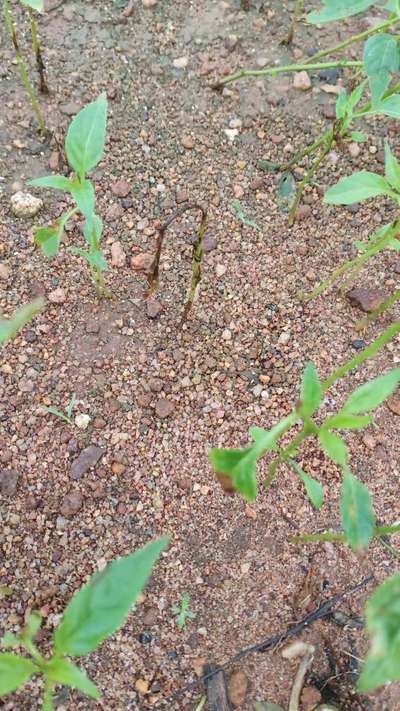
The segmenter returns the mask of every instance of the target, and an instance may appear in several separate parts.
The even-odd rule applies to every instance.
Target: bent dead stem
[[[171,224],[189,210],[198,210],[201,214],[201,218],[197,238],[193,246],[192,271],[191,281],[186,302],[181,319],[181,325],[185,322],[194,302],[196,296],[196,292],[201,280],[201,263],[204,251],[203,247],[204,237],[207,226],[207,211],[205,207],[198,203],[192,203],[185,206],[176,212],[161,225],[158,232],[156,252],[152,266],[152,270],[148,278],[148,296],[157,289],[159,281],[159,273],[160,259],[166,231]]]

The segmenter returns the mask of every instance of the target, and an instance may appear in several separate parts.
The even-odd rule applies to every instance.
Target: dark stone
[[[144,632],[139,635],[138,639],[141,644],[149,644],[152,642],[153,638],[153,636],[148,632]]]
[[[351,345],[356,351],[359,351],[364,349],[366,345],[366,342],[363,340],[357,339],[352,342]]]
[[[104,451],[101,447],[94,445],[90,445],[89,447],[85,448],[73,462],[71,468],[71,477],[76,480],[81,479],[84,474],[92,467],[96,464],[103,455]]]

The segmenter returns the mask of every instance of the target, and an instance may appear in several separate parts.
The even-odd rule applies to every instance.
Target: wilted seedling
[[[66,422],[67,424],[72,425],[75,423],[72,417],[72,413],[74,408],[77,403],[76,397],[74,393],[65,412],[65,413],[57,408],[50,406],[51,407],[45,406],[46,411],[56,416]]]
[[[57,220],[52,226],[37,228],[35,232],[35,241],[47,257],[53,257],[58,254],[65,226],[75,214],[80,213],[84,219],[83,234],[89,249],[71,248],[67,250],[83,257],[89,265],[92,280],[99,296],[111,296],[106,287],[103,273],[109,267],[100,246],[103,224],[101,219],[95,212],[95,190],[91,181],[86,177],[88,172],[94,169],[103,158],[107,118],[107,100],[105,94],[101,94],[95,101],[89,104],[76,115],[69,126],[65,142],[65,151],[70,166],[76,177],[70,178],[60,175],[52,175],[29,181],[30,185],[58,190],[71,195],[76,206]]]
[[[46,136],[48,132],[43,118],[41,112],[35,91],[30,81],[29,76],[20,48],[13,18],[11,13],[9,0],[3,0],[3,12],[7,29],[14,47],[16,59],[21,78],[27,92],[30,98],[33,110],[37,120],[41,135]],[[44,4],[43,0],[20,0],[21,4],[27,8],[30,20],[32,45],[34,51],[37,68],[39,76],[39,90],[43,93],[48,93],[48,89],[45,77],[45,70],[37,29],[34,11],[44,12]]]
[[[34,318],[44,305],[43,299],[38,299],[31,303],[22,307],[9,319],[0,318],[0,345],[14,338],[21,329]]]
[[[90,579],[74,596],[65,610],[61,622],[55,630],[52,638],[54,651],[50,658],[44,657],[37,647],[35,639],[41,627],[42,619],[40,615],[34,612],[29,616],[26,626],[19,636],[7,632],[1,641],[2,647],[21,648],[28,653],[29,657],[7,652],[0,653],[0,697],[5,696],[23,687],[33,676],[40,675],[44,680],[43,711],[53,711],[55,686],[60,685],[77,689],[93,699],[100,700],[102,695],[99,690],[82,669],[70,661],[68,657],[82,657],[97,649],[104,640],[114,634],[124,623],[132,606],[148,581],[153,567],[162,552],[168,544],[168,538],[161,538],[130,555],[114,560],[102,571],[94,574]]]
[[[177,616],[177,624],[180,630],[185,628],[187,621],[195,620],[196,614],[190,611],[190,596],[188,592],[185,592],[183,595],[179,606],[175,605],[171,606],[171,610],[173,614]]]
[[[185,321],[193,305],[201,279],[201,264],[204,252],[203,245],[205,233],[207,226],[207,211],[204,206],[198,203],[192,203],[185,206],[173,215],[159,228],[158,233],[156,252],[152,266],[151,272],[148,278],[149,292],[150,296],[158,286],[160,260],[163,243],[165,235],[167,229],[176,219],[189,210],[197,209],[201,214],[201,219],[196,241],[193,243],[192,274],[191,281],[186,302],[181,320],[181,324]]]

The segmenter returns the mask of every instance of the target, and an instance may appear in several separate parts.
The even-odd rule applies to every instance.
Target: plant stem
[[[219,89],[225,85],[245,77],[274,76],[283,73],[298,72],[304,70],[314,70],[327,69],[337,67],[362,67],[363,63],[359,61],[341,60],[334,61],[325,63],[295,64],[278,67],[273,67],[257,70],[241,70],[233,74],[220,79],[216,83],[212,85],[212,89]]]
[[[19,70],[22,81],[29,96],[31,101],[33,111],[39,126],[40,132],[44,137],[48,134],[48,130],[43,119],[35,92],[30,82],[28,74],[19,46],[15,28],[10,9],[9,0],[3,0],[3,11],[8,32],[12,41]]]
[[[285,448],[281,451],[276,459],[271,462],[268,468],[267,476],[263,483],[265,489],[268,489],[272,482],[279,466],[282,463],[293,456],[293,451],[312,433],[306,433],[304,427]],[[282,431],[281,437],[283,433]]]
[[[314,62],[324,57],[342,50],[354,43],[359,42],[369,37],[393,26],[400,22],[400,18],[397,18],[388,20],[365,31],[352,36],[346,40],[336,45],[325,50],[322,50],[309,58],[310,59],[305,60],[305,64]]]
[[[182,315],[181,324],[185,321],[191,309],[195,299],[196,291],[201,279],[201,263],[203,255],[203,245],[204,237],[207,225],[207,212],[200,205],[201,215],[201,222],[196,242],[193,247],[193,257],[192,276],[190,288],[187,301]]]
[[[312,164],[297,189],[294,201],[289,212],[289,226],[294,225],[297,210],[305,188],[310,182],[320,165],[335,143],[333,128],[327,135],[326,144],[319,155]]]
[[[393,228],[371,247],[356,258],[347,261],[331,274],[329,278],[323,282],[309,294],[303,296],[302,301],[307,302],[317,297],[337,280],[341,276],[349,270],[353,268],[360,268],[368,259],[384,249],[400,228],[400,224],[394,223]]]
[[[400,289],[398,289],[389,297],[376,309],[369,314],[369,315],[357,323],[355,327],[358,332],[362,331],[373,321],[377,318],[398,301],[400,300]]]
[[[54,697],[53,695],[55,684],[47,678],[45,678],[44,690],[43,707],[43,711],[54,711]]]
[[[31,30],[32,46],[34,51],[36,62],[37,69],[39,77],[39,91],[44,94],[49,94],[49,91],[45,76],[45,67],[42,55],[40,43],[38,35],[36,22],[33,10],[29,7],[28,9],[30,20]]]
[[[292,20],[290,24],[288,33],[286,38],[281,41],[281,44],[286,44],[288,45],[292,43],[295,29],[296,25],[300,18],[303,8],[305,0],[296,0],[296,3]]]
[[[379,536],[392,535],[398,533],[400,533],[400,524],[393,524],[395,525],[382,526],[376,527],[374,534],[374,536]]]
[[[379,350],[388,342],[398,334],[400,333],[400,320],[391,325],[370,345],[352,359],[341,366],[330,375],[322,384],[322,388],[324,393],[338,380],[365,361],[376,355]]]
[[[327,532],[319,534],[306,534],[298,536],[292,537],[289,540],[290,542],[295,544],[325,541],[347,542],[344,534],[332,532]]]

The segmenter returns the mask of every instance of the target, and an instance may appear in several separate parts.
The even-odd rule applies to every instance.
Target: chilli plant
[[[60,623],[53,633],[53,652],[50,657],[44,656],[39,650],[35,639],[43,622],[41,616],[34,612],[29,616],[25,627],[18,636],[7,632],[0,643],[6,648],[21,648],[25,655],[8,652],[0,652],[0,696],[4,696],[21,688],[33,677],[39,675],[43,677],[44,684],[43,711],[52,711],[54,707],[54,695],[57,684],[71,687],[98,701],[101,697],[100,691],[81,668],[72,662],[69,658],[82,657],[97,649],[104,640],[114,634],[124,623],[132,606],[146,584],[155,563],[168,543],[168,538],[162,538],[129,555],[112,561],[103,571],[95,573],[85,585],[75,594],[66,608]]]
[[[88,262],[93,283],[99,296],[109,296],[105,285],[104,274],[108,266],[100,245],[103,228],[102,219],[95,213],[95,191],[93,183],[87,178],[87,173],[95,168],[103,157],[104,151],[107,116],[107,100],[105,94],[101,94],[97,99],[82,109],[73,119],[68,129],[65,142],[65,150],[69,165],[74,174],[71,178],[60,175],[52,175],[28,181],[31,186],[55,189],[70,195],[75,203],[74,207],[62,216],[50,227],[40,227],[35,230],[35,241],[47,257],[53,257],[58,254],[66,223],[79,212],[84,219],[83,233],[88,249],[71,247],[67,250],[82,257]]]
[[[359,0],[325,0],[321,11],[307,14],[307,22],[314,24],[321,24],[339,20],[361,13],[375,4],[388,13],[388,18],[369,29],[353,36],[332,47],[320,51],[298,64],[268,67],[260,70],[240,70],[234,74],[221,78],[214,84],[214,88],[220,89],[227,84],[243,77],[260,76],[273,76],[283,73],[329,70],[333,68],[348,68],[355,72],[352,83],[357,82],[360,76],[361,82],[348,94],[342,88],[336,104],[336,117],[330,127],[310,145],[298,153],[286,163],[273,163],[268,160],[259,161],[262,170],[282,170],[286,171],[304,159],[315,156],[297,188],[289,210],[289,223],[293,224],[298,206],[305,188],[312,180],[315,174],[330,151],[335,147],[341,148],[346,140],[357,141],[366,141],[366,136],[354,127],[354,123],[370,115],[377,114],[385,115],[391,118],[400,118],[400,83],[392,81],[400,69],[400,56],[398,35],[393,34],[389,31],[395,29],[400,22],[400,0],[390,0],[384,4]],[[365,41],[362,57],[355,61],[341,58],[326,62],[319,61],[330,55],[337,55],[351,45]],[[303,3],[297,3],[296,17],[298,15]],[[369,97],[365,96],[368,87]]]
[[[9,0],[3,0],[3,13],[7,29],[11,39],[14,48],[16,60],[21,78],[31,102],[32,108],[39,126],[40,133],[45,137],[48,132],[40,108],[37,96],[30,80],[28,71],[19,44],[15,23],[12,16]],[[39,79],[39,91],[45,94],[49,93],[45,75],[45,68],[36,23],[35,12],[44,12],[44,0],[20,0],[20,2],[27,10],[29,16],[32,46],[34,53]]]
[[[376,521],[368,488],[350,471],[348,447],[340,432],[362,429],[373,422],[372,412],[390,396],[400,383],[400,368],[396,368],[355,389],[336,413],[327,416],[320,413],[327,392],[333,384],[367,359],[373,357],[389,341],[400,333],[400,321],[389,326],[370,346],[332,373],[325,381],[321,382],[313,362],[308,363],[303,374],[300,397],[292,412],[269,430],[256,426],[250,429],[251,443],[243,449],[212,449],[210,455],[212,465],[223,488],[229,493],[238,492],[247,500],[254,500],[257,495],[257,462],[268,454],[276,454],[269,464],[264,486],[268,488],[276,475],[280,466],[286,463],[303,483],[306,494],[314,507],[320,510],[324,501],[323,484],[309,475],[298,462],[300,449],[305,439],[314,438],[330,459],[343,470],[343,478],[340,505],[342,532],[303,535],[293,540],[299,543],[326,540],[348,543],[355,551],[366,549],[373,539],[400,532],[400,525],[379,526]],[[375,592],[367,606],[367,627],[373,637],[373,645],[360,680],[360,689],[366,690],[400,677],[400,652],[396,635],[399,616],[394,596],[400,585],[400,575]],[[279,442],[295,427],[297,432],[285,446]],[[382,616],[377,613],[387,597],[389,603]],[[381,657],[380,663],[376,669],[373,662]],[[373,666],[374,674],[368,675]]]

